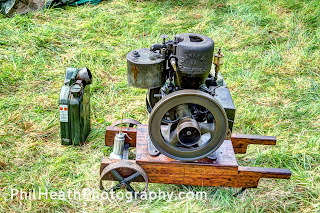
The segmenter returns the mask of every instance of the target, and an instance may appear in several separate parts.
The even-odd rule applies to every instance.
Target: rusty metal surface
[[[131,127],[135,126],[142,123],[140,123],[140,122],[134,119],[130,118],[126,118],[122,120],[122,123],[121,120],[118,120],[112,123],[110,126],[114,127],[120,125],[121,123],[124,124],[129,124],[129,127]]]
[[[145,187],[144,188],[140,193],[142,192],[146,192],[148,189],[148,178],[147,174],[142,167],[135,163],[131,161],[125,160],[120,160],[120,161],[112,163],[105,167],[102,171],[100,177],[100,190],[105,190],[105,189],[103,185],[103,180],[110,180],[110,175],[114,177],[113,178],[119,182],[114,188],[119,186],[125,186],[128,191],[135,192],[134,189],[130,186],[130,182],[131,182],[137,179],[141,176],[143,179],[145,183]],[[135,172],[127,176],[122,176],[117,170],[121,169],[127,169],[132,170]]]
[[[129,85],[140,88],[144,88],[147,89],[159,87],[163,85],[166,81],[166,77],[164,67],[164,58],[159,54],[151,52],[149,49],[145,48],[143,49],[139,49],[132,51],[127,54],[127,73],[128,81]]]

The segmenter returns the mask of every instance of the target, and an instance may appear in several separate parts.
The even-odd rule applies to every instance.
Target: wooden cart
[[[147,181],[143,175],[135,169],[122,167],[109,168],[114,172],[107,175],[102,173],[107,166],[113,163],[124,160],[119,160],[103,158],[101,163],[100,174],[102,174],[104,180],[115,180],[120,182],[126,179],[132,181],[146,181],[150,183],[180,184],[187,185],[210,186],[236,187],[239,188],[257,188],[260,178],[269,178],[290,179],[291,173],[289,169],[267,168],[255,167],[239,166],[237,162],[235,154],[238,153],[244,154],[249,144],[276,145],[276,137],[270,136],[263,136],[236,134],[231,134],[231,140],[225,140],[216,152],[216,160],[205,158],[192,162],[185,162],[172,159],[162,154],[155,156],[151,156],[148,151],[148,125],[137,124],[137,128],[130,127],[121,129],[132,139],[126,138],[125,142],[131,147],[136,147],[136,156],[135,160],[128,160],[133,165],[138,164],[144,170],[147,175]],[[109,146],[113,146],[114,138],[121,128],[113,126],[106,127],[105,140],[105,145]]]

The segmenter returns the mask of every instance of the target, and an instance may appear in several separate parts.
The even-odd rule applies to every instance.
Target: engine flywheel
[[[215,98],[209,94],[198,90],[187,89],[174,92],[159,100],[152,110],[149,119],[149,126],[148,124],[150,138],[155,147],[163,154],[171,158],[183,161],[192,161],[206,157],[218,149],[223,142],[228,128],[227,116],[223,108]]]

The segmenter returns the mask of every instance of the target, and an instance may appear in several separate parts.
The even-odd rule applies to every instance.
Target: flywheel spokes
[[[150,138],[155,147],[163,154],[178,160],[189,161],[196,160],[208,156],[218,148],[224,140],[228,126],[227,119],[224,109],[214,97],[204,92],[196,90],[181,90],[172,93],[161,99],[154,107],[150,115],[149,122],[149,132]],[[166,126],[164,120],[169,121]]]
[[[115,191],[119,189],[125,189],[133,193],[137,193],[139,194],[143,192],[146,192],[148,187],[148,178],[146,173],[141,166],[131,161],[123,160],[121,160],[121,161],[110,164],[104,168],[101,174],[100,183],[100,189],[102,190],[106,190],[104,184],[102,183],[106,180],[109,180],[111,175],[118,183],[115,186],[110,188],[109,191]],[[139,178],[142,179],[139,177],[141,177],[145,184],[144,183],[144,187],[142,190],[136,189],[131,185],[131,183]],[[118,170],[125,170],[127,174],[127,172],[131,172],[133,174],[125,176],[124,176],[119,173]]]

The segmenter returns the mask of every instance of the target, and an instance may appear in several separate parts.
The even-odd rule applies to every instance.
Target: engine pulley
[[[151,112],[149,119],[149,132],[150,138],[155,147],[163,154],[171,158],[183,161],[191,161],[203,158],[209,155],[219,148],[224,140],[228,128],[228,124],[226,114],[223,108],[217,100],[212,96],[204,92],[197,90],[187,89],[174,92],[161,99],[154,107]],[[178,118],[179,122],[174,122],[164,125],[163,120],[177,120]],[[197,114],[199,112],[197,111],[206,112],[205,116],[201,116],[201,120]],[[193,109],[199,109],[198,111]]]

